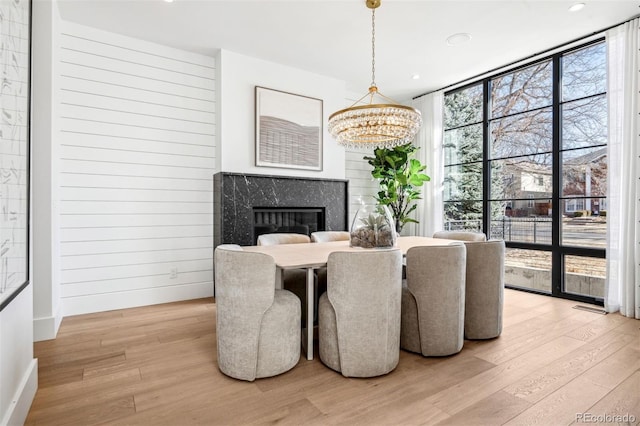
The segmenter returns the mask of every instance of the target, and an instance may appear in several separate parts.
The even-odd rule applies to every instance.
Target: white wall
[[[33,271],[32,279],[34,298],[34,337],[36,341],[54,338],[62,319],[59,279],[59,207],[57,129],[56,111],[52,108],[56,101],[57,87],[55,55],[58,49],[58,37],[52,36],[58,32],[60,20],[56,3],[48,0],[37,0],[33,2],[32,27],[31,102],[31,183],[32,201],[31,206],[32,226],[31,230],[33,255],[32,259]]]
[[[294,68],[222,50],[219,55],[220,75],[220,92],[219,97],[221,105],[217,138],[221,156],[220,161],[221,171],[243,173],[341,179],[345,178],[345,156],[344,149],[338,145],[328,133],[326,124],[330,114],[345,107],[345,82]],[[255,167],[255,86],[259,86],[323,100],[323,171],[312,171],[281,168]]]
[[[216,62],[214,58],[186,52],[62,21],[59,35],[60,45],[57,58],[58,98],[55,107],[59,119],[60,247],[60,284],[64,315],[70,315],[210,296],[213,290],[212,263],[213,230],[212,223],[212,176],[215,171],[215,110]]]
[[[37,362],[33,357],[33,330],[32,325],[33,305],[33,285],[29,285],[0,312],[0,425],[18,425],[23,423],[33,400],[37,387]]]

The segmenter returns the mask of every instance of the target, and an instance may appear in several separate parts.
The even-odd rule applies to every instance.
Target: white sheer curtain
[[[619,311],[622,315],[640,319],[640,282],[639,278],[640,246],[639,206],[640,192],[640,153],[639,80],[640,68],[639,57],[640,17],[606,32],[608,58],[609,139],[608,156],[608,186],[607,211],[608,232],[607,253],[607,279],[605,299],[605,309],[609,312]]]
[[[410,231],[413,235],[430,236],[436,231],[443,229],[443,155],[442,147],[443,137],[443,111],[444,91],[438,91],[421,97],[413,101],[412,105],[422,113],[423,124],[416,138],[416,144],[419,148],[416,157],[427,167],[426,172],[431,178],[431,182],[426,182],[422,188],[422,200],[419,200],[415,218],[420,222],[411,226]]]

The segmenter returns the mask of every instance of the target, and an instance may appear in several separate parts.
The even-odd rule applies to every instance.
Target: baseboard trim
[[[63,318],[61,311],[61,304],[59,304],[58,309],[55,316],[40,318],[34,318],[33,324],[34,342],[55,339],[61,323]]]
[[[38,363],[37,359],[33,359],[30,363],[11,404],[9,407],[1,424],[3,426],[16,426],[23,425],[25,422],[36,393],[38,384]]]

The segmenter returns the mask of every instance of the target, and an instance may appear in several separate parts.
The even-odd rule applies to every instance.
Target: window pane
[[[574,52],[562,56],[562,97],[563,101],[570,100],[605,92],[607,79],[606,56],[606,47],[604,43],[599,44],[584,48]]]
[[[562,244],[566,246],[597,248],[606,248],[606,200],[597,198],[579,198],[575,199],[562,200],[564,211],[564,215],[561,226],[561,236]]]
[[[463,90],[449,94],[445,97],[444,104],[444,121],[445,129],[448,129],[468,124],[481,122],[483,118],[483,87],[481,83]]]
[[[503,239],[507,241],[522,242],[540,244],[551,244],[552,219],[551,216],[551,205],[550,201],[546,199],[542,200],[533,199],[533,207],[528,207],[529,200],[511,201],[512,206],[505,206],[505,201],[495,201],[490,203],[492,213],[490,234],[492,238]]]
[[[595,97],[567,103],[562,106],[562,149],[568,149],[607,144],[608,140],[607,129],[607,104],[606,95],[602,95]]]
[[[604,299],[604,285],[606,277],[606,259],[598,258],[566,255],[564,258],[564,291],[569,293],[593,297],[600,299]]]
[[[491,168],[491,199],[499,200],[505,199],[548,198],[552,197],[552,158],[551,154],[539,154],[502,160],[493,160],[490,162]]]
[[[495,118],[520,112],[527,111],[552,104],[552,66],[550,61],[546,61],[496,78],[491,81],[491,117]]]
[[[482,149],[483,143],[482,128],[482,124],[477,124],[446,131],[444,132],[444,145],[445,165],[473,162],[482,160]]]
[[[482,163],[477,163],[473,163],[461,165],[445,167],[444,190],[444,201],[459,200],[482,200]]]
[[[575,197],[606,196],[607,186],[607,147],[602,148],[590,148],[567,151],[562,152],[562,197]]]
[[[515,249],[507,248],[505,255],[505,284],[511,286],[551,293],[551,281],[552,283],[551,265],[552,259],[551,252],[532,250]]]
[[[496,120],[492,120],[490,126],[491,136],[491,158],[500,158],[535,153],[548,152],[552,150],[552,111],[550,107],[544,109]]]
[[[444,224],[445,230],[473,230],[480,231],[482,228],[482,203],[478,201],[456,201],[452,202],[444,202],[444,211],[445,215],[444,220]]]

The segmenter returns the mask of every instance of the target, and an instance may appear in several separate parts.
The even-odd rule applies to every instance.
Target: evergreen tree
[[[482,86],[476,86],[445,96],[445,139],[444,143],[445,161],[448,165],[444,180],[445,190],[445,221],[461,221],[463,228],[476,228],[482,219],[482,105]]]

